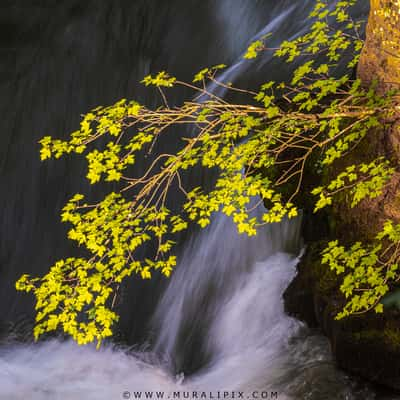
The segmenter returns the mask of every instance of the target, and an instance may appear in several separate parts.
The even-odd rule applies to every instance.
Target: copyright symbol
[[[131,395],[132,394],[128,391],[124,391],[122,395],[123,398],[126,399],[130,399]]]

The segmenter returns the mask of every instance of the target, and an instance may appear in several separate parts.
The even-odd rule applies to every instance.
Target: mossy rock
[[[351,316],[341,320],[336,320],[335,317],[344,305],[344,300],[339,290],[341,279],[325,265],[321,264],[321,252],[327,245],[327,241],[320,241],[309,245],[298,266],[298,274],[284,293],[285,309],[287,313],[307,323],[310,327],[319,328],[330,340],[332,352],[337,364],[340,368],[376,383],[395,389],[400,391],[400,311],[394,307],[386,310],[384,314],[376,314],[372,312],[356,316]]]
[[[340,321],[333,321],[332,328],[327,334],[331,343],[332,352],[335,358],[337,365],[341,368],[378,384],[387,386],[393,389],[400,390],[400,319],[397,311],[393,312],[389,311],[387,314],[381,315],[370,313],[360,316],[354,317],[350,317]]]

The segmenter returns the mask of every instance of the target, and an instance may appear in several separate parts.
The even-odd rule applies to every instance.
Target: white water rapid
[[[335,370],[330,357],[326,340],[307,331],[301,323],[284,314],[282,293],[294,276],[300,244],[299,231],[300,219],[262,228],[255,238],[237,234],[232,222],[224,215],[217,215],[210,227],[189,242],[182,254],[181,262],[171,279],[153,319],[155,346],[140,351],[106,346],[97,351],[94,346],[79,347],[71,341],[52,340],[38,344],[8,344],[0,347],[0,400],[107,400],[129,398],[144,398],[146,390],[156,398],[158,391],[166,399],[193,398],[194,393],[206,399],[235,395],[237,399],[241,394],[247,399],[269,398],[288,399],[325,399],[370,400],[375,398],[363,387],[359,391],[345,375]],[[185,366],[194,371],[188,375]]]
[[[11,399],[54,400],[97,399],[104,400],[121,398],[124,391],[164,391],[169,394],[175,391],[245,391],[278,390],[275,384],[285,371],[284,364],[288,362],[286,349],[289,340],[299,329],[300,323],[286,316],[283,311],[282,293],[294,275],[297,258],[283,250],[298,248],[299,238],[299,222],[289,223],[285,222],[273,228],[263,228],[256,237],[250,238],[245,235],[238,235],[231,221],[219,214],[210,227],[189,243],[183,254],[181,264],[173,275],[166,291],[158,307],[154,320],[159,332],[154,351],[161,356],[158,361],[149,351],[134,354],[108,346],[97,351],[92,346],[80,347],[69,341],[65,342],[54,340],[36,345],[8,345],[0,350],[0,399]],[[185,370],[177,378],[170,364],[201,351],[208,355],[206,363],[192,376],[184,377]],[[199,347],[187,349],[187,343],[196,333],[195,328],[201,329],[203,336],[196,341]]]

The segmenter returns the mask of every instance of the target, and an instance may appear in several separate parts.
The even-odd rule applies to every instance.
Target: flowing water
[[[137,398],[139,391],[162,392],[166,400],[205,392],[208,399],[232,391],[237,398],[242,391],[247,399],[264,398],[326,400],[363,400],[384,399],[368,386],[335,369],[327,340],[283,313],[282,293],[292,279],[301,249],[300,220],[261,229],[256,237],[238,235],[231,221],[222,215],[216,215],[210,227],[184,242],[177,270],[168,282],[134,283],[125,289],[119,328],[130,347],[107,344],[97,351],[93,346],[79,347],[71,341],[55,339],[36,344],[16,342],[12,336],[4,337],[0,349],[0,399],[64,400]],[[32,144],[36,139],[26,133],[34,130],[40,136],[50,130],[60,133],[73,129],[79,114],[100,103],[106,104],[123,96],[132,97],[127,88],[136,87],[135,98],[150,105],[160,101],[133,85],[146,74],[163,69],[188,77],[204,66],[222,62],[232,65],[219,77],[226,82],[242,80],[249,86],[286,74],[267,54],[253,62],[243,61],[241,56],[250,42],[269,32],[274,32],[271,46],[301,33],[308,27],[306,16],[314,1],[227,0],[187,1],[174,0],[170,2],[153,0],[88,2],[36,2],[11,1],[4,9],[10,11],[10,18],[0,18],[0,31],[26,23],[19,38],[12,36],[12,45],[5,50],[0,66],[6,71],[15,63],[17,75],[8,81],[0,81],[4,94],[1,98],[6,146],[0,151],[1,185],[0,318],[13,326],[21,313],[32,314],[32,301],[14,293],[13,286],[16,278],[23,272],[43,273],[51,261],[71,251],[64,243],[64,231],[56,225],[58,210],[72,192],[92,190],[81,185],[80,166],[66,162],[48,167],[39,166]],[[185,93],[175,93],[175,101],[179,101]],[[29,173],[29,179],[21,190],[21,183]],[[225,91],[210,87],[221,96]],[[174,145],[161,142],[160,147]],[[358,14],[366,14],[361,6]]]
[[[94,399],[104,400],[133,397],[142,391],[163,392],[165,397],[205,392],[208,397],[226,392],[242,393],[247,399],[258,395],[268,399],[278,393],[278,399],[356,399],[371,400],[376,398],[366,386],[358,384],[334,368],[325,339],[308,331],[300,322],[284,315],[282,293],[294,276],[300,245],[299,220],[261,229],[256,237],[250,238],[244,235],[237,235],[232,222],[219,214],[209,228],[187,244],[179,266],[161,300],[153,319],[153,344],[136,351],[108,346],[97,351],[91,346],[80,348],[72,342],[52,340],[38,345],[7,344],[0,349],[0,399]]]

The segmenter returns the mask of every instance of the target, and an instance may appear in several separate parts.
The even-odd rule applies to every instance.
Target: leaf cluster
[[[112,334],[112,325],[119,319],[114,310],[115,300],[122,281],[135,273],[147,280],[155,271],[169,277],[177,261],[174,252],[174,236],[194,223],[203,228],[210,224],[212,213],[221,212],[234,220],[239,233],[255,235],[259,226],[297,216],[296,199],[304,184],[304,176],[316,156],[321,168],[325,168],[352,151],[380,121],[390,115],[394,92],[384,97],[378,96],[373,88],[364,89],[358,80],[350,80],[352,69],[357,62],[362,43],[358,32],[362,23],[353,21],[349,11],[355,0],[338,1],[334,10],[326,2],[318,1],[311,15],[314,20],[310,32],[282,45],[274,54],[291,62],[296,59],[301,61],[289,82],[265,82],[257,92],[232,86],[218,80],[218,72],[226,66],[220,65],[204,69],[195,75],[192,83],[182,82],[164,72],[144,78],[143,84],[157,87],[165,105],[154,110],[125,99],[106,107],[98,107],[84,116],[79,129],[65,141],[46,136],[41,141],[41,159],[58,158],[68,153],[85,154],[87,162],[87,178],[91,184],[113,182],[118,187],[94,204],[88,204],[82,194],[75,195],[63,208],[62,220],[70,225],[68,237],[86,250],[89,256],[58,261],[44,277],[36,278],[25,275],[17,282],[17,289],[35,293],[37,310],[35,338],[46,332],[61,329],[82,344],[95,340],[99,343]],[[382,249],[378,247],[366,250],[359,244],[347,251],[334,242],[324,253],[324,261],[340,273],[350,270],[341,289],[350,300],[343,313],[369,309],[384,292],[389,279],[397,272],[392,263],[381,270],[374,268]],[[313,187],[310,194],[316,196],[315,211],[332,204],[339,192],[350,193],[353,207],[364,199],[379,196],[395,170],[386,160],[378,159],[370,163],[352,165],[341,171],[326,184]],[[172,127],[182,130],[190,127],[190,134],[182,138],[175,154],[154,154],[152,163],[142,175],[135,175],[135,164],[138,152],[152,153],[156,141]],[[200,187],[186,187],[182,174],[187,170],[198,167],[218,171],[218,176],[212,189],[206,192]],[[197,94],[193,99],[173,108],[169,107],[165,90],[177,86],[189,88]],[[248,104],[231,104],[210,90],[210,84],[241,93]],[[178,188],[184,199],[180,212],[174,212],[167,207],[167,197],[172,187]],[[337,62],[351,50],[356,55],[347,63],[347,73],[335,78]],[[253,58],[260,50],[268,51],[268,47],[258,41],[250,46],[244,58]],[[142,260],[138,254],[150,243],[157,244],[154,257]],[[371,296],[360,299],[351,296],[367,284],[372,288]],[[259,220],[252,212],[262,202],[269,207]],[[399,238],[388,233],[390,239],[394,244]],[[278,170],[279,174],[262,173],[262,171]]]

